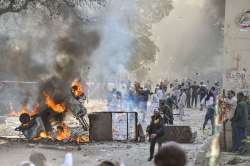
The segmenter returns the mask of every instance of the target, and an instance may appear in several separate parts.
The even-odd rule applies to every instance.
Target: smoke
[[[99,45],[100,37],[98,32],[94,29],[85,24],[74,13],[67,9],[64,16],[52,19],[49,15],[47,9],[43,8],[35,8],[31,5],[27,10],[16,14],[10,13],[1,16],[0,21],[1,25],[5,25],[0,27],[0,49],[1,53],[0,56],[1,60],[0,69],[0,80],[33,81],[39,82],[38,92],[35,96],[28,98],[34,100],[37,98],[40,103],[43,97],[43,90],[53,97],[58,96],[67,97],[69,93],[69,87],[74,78],[82,78],[87,76],[87,69],[90,64],[89,60],[92,53]],[[23,93],[23,87],[20,86],[18,91],[21,92],[18,96],[20,96],[19,101],[12,101],[21,103],[23,100],[27,100],[27,92]],[[9,93],[16,94],[17,88],[9,88]],[[5,96],[1,94],[1,98],[5,98]],[[24,90],[30,91],[28,88]]]
[[[166,35],[166,39],[159,39],[160,45],[160,53],[157,66],[153,70],[152,75],[157,75],[157,77],[169,77],[173,78],[180,77],[193,77],[195,73],[198,73],[207,75],[222,70],[221,63],[223,51],[223,41],[224,43],[223,30],[225,4],[225,0],[213,0],[191,1],[174,0],[174,6],[175,8],[170,16],[161,24],[157,27],[155,27],[155,32],[160,34],[162,36]],[[161,68],[164,67],[166,72],[163,74],[157,74],[164,70]],[[159,27],[161,26],[165,26],[164,28]]]
[[[104,15],[100,19],[101,21],[99,26],[99,30],[101,34],[101,42],[98,48],[94,52],[91,58],[92,65],[90,71],[90,78],[94,78],[103,81],[107,81],[116,80],[122,77],[127,77],[128,73],[127,68],[128,68],[128,64],[133,55],[133,47],[132,43],[133,43],[135,39],[135,35],[129,28],[130,24],[134,22],[137,16],[136,12],[136,1],[132,0],[125,1],[121,0],[116,0],[106,6],[106,11]]]

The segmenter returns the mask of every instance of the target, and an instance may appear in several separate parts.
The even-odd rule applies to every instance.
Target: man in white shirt
[[[179,112],[180,115],[179,116],[181,121],[183,121],[184,111],[184,110],[186,103],[187,96],[185,90],[183,89],[181,89],[181,94],[178,102]]]
[[[228,92],[228,98],[225,99],[225,101],[229,108],[228,119],[229,120],[231,120],[233,118],[236,108],[237,104],[237,100],[234,90],[233,92],[232,90]]]

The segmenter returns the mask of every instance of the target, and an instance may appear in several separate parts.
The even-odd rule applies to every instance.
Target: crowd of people
[[[169,124],[173,124],[173,110],[177,109],[180,120],[183,121],[184,113],[186,109],[198,108],[202,111],[206,106],[207,102],[210,99],[207,97],[213,98],[214,102],[219,93],[219,84],[217,81],[213,86],[207,85],[203,82],[199,84],[195,81],[189,80],[178,82],[180,81],[176,80],[171,83],[165,80],[155,85],[155,88],[153,90],[153,84],[150,80],[143,86],[139,82],[123,84],[121,88],[118,90],[114,87],[108,94],[108,111],[125,111],[129,112],[136,111],[142,115],[141,122],[145,122],[147,115],[153,114],[155,110],[156,111],[160,111],[163,115],[164,121]],[[210,108],[216,103],[210,103]],[[207,116],[208,121],[210,116]],[[209,83],[209,81],[206,82]]]
[[[141,123],[145,122],[147,115],[151,115],[151,119],[150,123],[147,128],[147,132],[149,137],[150,143],[150,156],[148,161],[151,161],[154,157],[154,151],[156,143],[160,144],[158,149],[161,149],[161,143],[159,143],[159,139],[164,135],[164,131],[163,127],[166,125],[174,125],[174,110],[177,110],[177,114],[180,121],[184,121],[184,117],[185,111],[192,108],[198,111],[203,111],[206,107],[206,114],[204,120],[203,126],[203,130],[205,130],[208,121],[211,121],[212,130],[212,134],[214,134],[215,127],[214,123],[215,109],[216,101],[219,94],[220,88],[218,81],[213,86],[209,85],[205,85],[205,83],[201,81],[199,84],[195,81],[189,80],[180,82],[176,80],[171,83],[167,81],[162,81],[156,85],[154,89],[152,88],[152,84],[148,83],[143,87],[137,82],[128,86],[123,86],[122,91],[115,90],[114,88],[110,96],[112,96],[109,101],[109,105],[112,105],[112,97],[115,97],[115,102],[116,106],[120,103],[122,110],[132,111],[136,111],[142,115]],[[118,110],[116,107],[112,106],[112,108]]]
[[[220,97],[219,101],[219,105],[221,109],[221,116],[220,120],[225,124],[224,126],[230,126],[232,130],[232,142],[233,142],[231,151],[234,152],[241,154],[244,154],[247,150],[245,143],[245,140],[250,133],[249,131],[250,109],[250,104],[248,96],[242,92],[238,92],[236,95],[236,91],[230,90],[225,94],[221,96]]]
[[[206,81],[206,85],[202,80],[199,84],[197,81],[186,80],[181,82],[175,81],[171,83],[167,81],[163,81],[156,85],[154,89],[152,88],[152,84],[149,80],[143,88],[140,83],[135,81],[134,85],[130,83],[129,86],[123,86],[122,90],[120,91],[113,89],[112,96],[116,98],[115,104],[120,103],[121,109],[127,111],[137,111],[142,115],[141,122],[145,122],[147,115],[152,115],[150,124],[147,130],[149,134],[151,143],[149,160],[153,160],[154,148],[157,140],[162,134],[161,128],[166,124],[171,126],[174,122],[174,115],[173,110],[176,109],[180,120],[184,122],[184,111],[193,108],[202,112],[205,108],[206,112],[202,128],[205,132],[209,120],[211,124],[212,134],[215,134],[215,107],[219,99],[220,104],[222,100],[229,110],[223,115],[224,120],[231,122],[233,134],[233,146],[232,151],[239,151],[243,154],[245,150],[243,141],[247,135],[246,131],[249,125],[248,122],[248,117],[250,110],[249,104],[247,104],[246,94],[240,93],[237,96],[235,91],[230,90],[227,96],[220,95],[220,87],[219,82],[215,82],[213,85],[209,85],[209,81]],[[109,98],[109,104],[112,104],[112,98]]]

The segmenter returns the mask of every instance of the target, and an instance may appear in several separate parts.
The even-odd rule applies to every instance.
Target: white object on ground
[[[72,153],[67,153],[65,156],[63,165],[61,166],[73,166],[73,160]]]

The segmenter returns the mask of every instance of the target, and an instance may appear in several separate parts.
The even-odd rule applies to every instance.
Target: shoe
[[[153,157],[149,157],[148,160],[148,161],[152,161]]]

